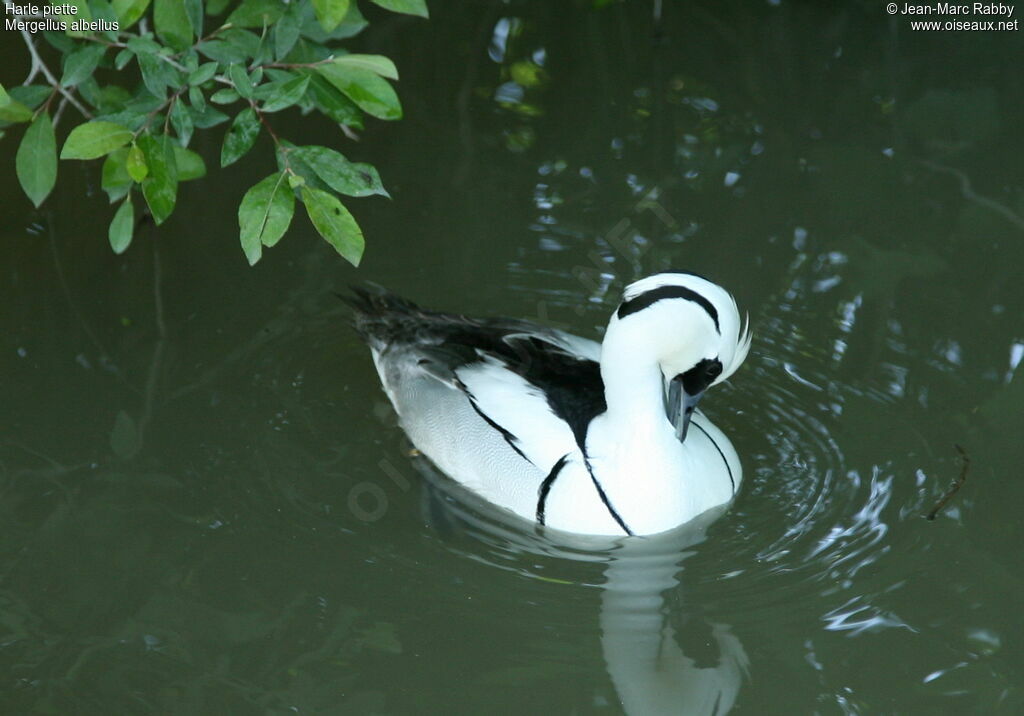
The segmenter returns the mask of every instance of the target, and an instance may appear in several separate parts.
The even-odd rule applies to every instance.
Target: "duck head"
[[[681,272],[667,272],[653,275],[630,284],[625,290],[622,302],[611,319],[602,348],[602,375],[607,385],[626,382],[629,371],[652,371],[655,365],[660,375],[665,414],[680,440],[684,440],[694,410],[707,388],[729,378],[744,360],[749,350],[751,338],[748,321],[742,320],[734,298],[722,287],[696,274]]]

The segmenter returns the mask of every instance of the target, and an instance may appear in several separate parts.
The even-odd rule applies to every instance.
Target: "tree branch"
[[[51,72],[38,53],[30,34],[25,30],[21,30],[20,32],[32,58],[32,69],[25,83],[34,78],[37,71],[41,71],[51,85],[59,92],[84,116],[88,119],[92,119],[93,115],[65,88],[59,82]]]

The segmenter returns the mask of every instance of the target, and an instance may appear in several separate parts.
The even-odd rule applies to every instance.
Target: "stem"
[[[53,100],[58,94],[57,90],[53,89],[47,99],[35,110],[33,118],[34,119],[44,112],[48,112]],[[66,99],[62,99],[62,105],[66,103]]]
[[[292,69],[314,68],[332,62],[335,58],[333,54],[325,59],[309,63],[282,63],[276,62],[266,63],[260,66],[267,68]]]
[[[158,54],[157,57],[187,75],[188,71],[184,66],[174,60],[170,57]]]
[[[257,107],[255,100],[249,99],[248,102],[262,125],[267,131],[275,145],[276,153],[283,159],[284,165],[283,174],[297,175],[290,164],[288,156],[291,150],[284,146],[263,113]]]
[[[137,137],[149,128],[157,114],[171,106],[187,89],[187,84],[177,90],[162,104],[147,114],[146,120],[134,134],[133,138]],[[164,126],[164,132],[166,135],[170,117],[170,110],[168,110]]]
[[[276,134],[264,115],[257,106],[255,100],[249,99],[248,102],[261,123],[270,135],[278,150],[282,149],[279,137]]]
[[[64,110],[68,104],[67,99],[63,97],[54,115],[52,122],[54,128],[57,127],[62,116]]]
[[[41,58],[29,33],[25,30],[21,30],[20,32],[32,58],[33,66],[26,83],[35,76],[37,70],[42,72],[50,84],[59,92],[81,113],[88,119],[92,119],[93,115],[66,90],[54,76]]]
[[[233,23],[225,23],[225,24],[217,28],[212,31],[205,37],[201,38],[197,40],[196,45],[211,39],[215,37],[220,33],[234,27]]]
[[[119,48],[123,49],[127,48],[127,44],[120,42],[108,40],[104,38],[97,37],[93,35],[86,36],[82,36],[80,39],[104,45],[111,48]]]

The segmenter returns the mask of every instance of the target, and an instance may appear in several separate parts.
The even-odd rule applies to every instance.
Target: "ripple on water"
[[[719,424],[732,436],[745,463],[745,485],[728,515],[714,528],[698,570],[691,570],[703,593],[726,611],[740,611],[756,619],[759,612],[770,612],[773,619],[806,620],[806,607],[817,611],[826,630],[851,631],[908,627],[899,617],[870,605],[874,595],[898,585],[857,578],[892,550],[892,525],[908,517],[899,505],[913,499],[898,489],[914,482],[912,472],[897,484],[893,455],[879,453],[871,464],[853,464],[843,443],[864,437],[843,413],[850,397],[873,404],[884,414],[886,396],[881,392],[837,381],[833,348],[824,341],[810,341],[792,327],[802,321],[785,303],[776,309],[779,315],[759,320],[752,355],[722,402],[742,405],[742,409],[722,417]],[[861,426],[884,431],[883,420],[875,426]]]

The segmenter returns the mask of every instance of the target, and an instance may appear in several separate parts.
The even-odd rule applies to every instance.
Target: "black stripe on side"
[[[555,464],[547,476],[541,484],[539,489],[536,516],[536,521],[541,525],[545,525],[545,514],[546,500],[555,480],[567,462],[571,453],[565,453]]]
[[[617,313],[619,319],[640,311],[663,299],[682,298],[696,303],[702,307],[713,320],[716,330],[720,333],[719,319],[717,311],[712,303],[702,295],[690,289],[680,286],[663,286],[643,293],[622,303],[619,307]]]
[[[584,451],[584,463],[588,472],[601,500],[615,521],[628,536],[634,536],[634,534],[611,504],[601,485],[594,474],[588,458]]]
[[[474,410],[489,426],[498,431],[510,447],[525,460],[533,464],[516,444],[518,438],[502,426],[497,423],[484,413],[476,403],[472,395],[463,387],[464,391],[470,404]]]
[[[698,428],[712,443],[718,452],[726,467],[731,483],[733,495],[736,495],[736,488],[734,478],[730,466],[721,449],[707,431],[697,423],[691,420],[691,425]]]

